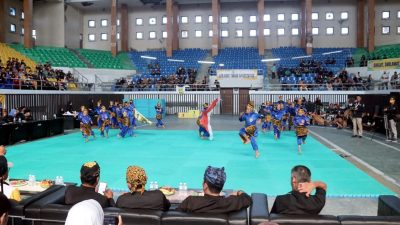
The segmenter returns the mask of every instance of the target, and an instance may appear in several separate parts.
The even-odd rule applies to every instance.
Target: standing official
[[[362,138],[363,132],[362,118],[363,114],[365,111],[365,105],[360,101],[362,100],[361,96],[357,96],[355,102],[352,104],[350,104],[350,108],[352,109],[353,113],[352,121],[353,125],[353,136],[351,137],[357,137]]]
[[[396,101],[394,97],[391,97],[389,101],[389,105],[388,107],[384,109],[385,114],[387,115],[389,132],[389,136],[387,140],[392,142],[397,143],[397,135],[396,120],[396,116],[398,112],[398,108],[396,105]]]

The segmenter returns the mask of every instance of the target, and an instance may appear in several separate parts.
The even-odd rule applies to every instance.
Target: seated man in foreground
[[[160,210],[167,211],[170,207],[170,202],[160,190],[156,190],[146,191],[145,186],[147,182],[147,176],[143,168],[136,166],[128,166],[126,174],[126,179],[127,183],[130,193],[126,193],[120,196],[117,200],[116,206],[120,208],[143,209]]]
[[[65,192],[65,204],[69,205],[73,205],[79,202],[86,200],[93,199],[97,201],[103,208],[107,207],[111,207],[115,205],[113,198],[113,191],[109,190],[104,191],[104,196],[97,192],[97,188],[99,183],[100,175],[100,168],[97,162],[88,162],[81,166],[80,174],[80,178],[82,183],[80,187],[74,186],[68,186]]]
[[[291,171],[291,181],[292,191],[285,195],[281,195],[276,198],[273,206],[270,213],[284,214],[305,215],[318,215],[323,208],[325,204],[327,185],[323,182],[318,181],[312,182],[311,179],[311,173],[310,169],[305,166],[299,165],[294,167]],[[315,188],[316,190],[315,195],[310,195]]]
[[[209,166],[206,170],[204,175],[203,188],[204,196],[189,196],[181,203],[177,209],[178,211],[189,212],[212,213],[227,213],[240,210],[248,207],[251,205],[252,201],[251,197],[242,191],[237,191],[233,192],[230,196],[219,196],[222,190],[226,179],[226,174],[223,168],[217,168]]]

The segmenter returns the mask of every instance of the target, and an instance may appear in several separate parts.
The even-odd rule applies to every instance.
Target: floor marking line
[[[386,180],[389,182],[394,184],[395,186],[400,187],[400,185],[397,181],[380,170],[367,163],[361,159],[348,152],[339,146],[337,145],[325,138],[313,131],[309,130],[309,132],[323,141],[327,143],[333,147],[335,149],[349,156],[350,156],[356,161],[369,169],[375,173],[381,176]]]
[[[400,149],[395,147],[396,146],[392,146],[385,143],[381,141],[374,139],[371,140],[370,138],[372,137],[365,138],[367,137],[363,137],[366,139],[370,139],[369,140],[382,145],[386,147],[390,148],[396,151],[400,152]],[[353,134],[352,133],[351,131],[343,130],[345,132]]]

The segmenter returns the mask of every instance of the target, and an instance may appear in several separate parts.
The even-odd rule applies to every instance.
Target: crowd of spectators
[[[20,106],[22,107],[17,107],[12,109],[9,111],[6,109],[5,108],[1,109],[2,113],[0,119],[0,124],[5,124],[17,122],[21,122],[32,121],[33,119],[30,109],[24,106]]]
[[[61,70],[54,69],[49,62],[42,64],[40,63],[36,65],[36,68],[32,68],[28,67],[24,61],[17,58],[9,58],[4,64],[0,59],[0,88],[15,89],[40,90],[66,90],[69,83],[74,83],[74,78],[70,72],[66,73]]]
[[[385,53],[383,56],[378,55],[374,56],[376,55],[370,56],[370,54],[367,58],[365,55],[362,55],[360,59],[360,63],[359,65],[360,67],[364,67],[368,66],[368,61],[371,60],[376,60],[387,59],[387,57]],[[354,65],[354,59],[353,61],[353,67]]]
[[[197,69],[186,69],[183,67],[178,67],[175,73],[167,76],[161,75],[161,69],[158,63],[154,64],[149,64],[148,68],[151,72],[151,76],[136,76],[130,80],[124,78],[118,79],[115,85],[115,90],[120,91],[168,91],[175,90],[176,86],[188,86],[187,90],[206,90],[208,86],[208,82],[206,78],[200,82],[196,81],[197,73]]]
[[[307,60],[301,60],[298,67],[294,67],[294,68],[279,66],[277,69],[277,74],[279,78],[291,76],[292,74],[296,76],[297,77],[301,77],[303,73],[304,74],[314,73],[326,76],[333,76],[333,72],[324,67],[324,63],[315,60],[311,60],[305,61]],[[335,58],[330,59],[326,61],[331,64],[337,63],[336,62]]]

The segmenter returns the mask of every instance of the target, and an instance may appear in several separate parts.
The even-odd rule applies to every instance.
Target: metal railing
[[[219,89],[215,87],[211,87],[207,84],[208,85],[200,84],[162,84],[140,85],[118,85],[113,82],[103,82],[101,85],[102,91],[110,91],[123,92],[130,91],[128,92],[141,91],[162,91],[160,92],[176,91],[180,92],[181,91],[212,91],[219,90]]]
[[[355,83],[347,83],[333,84],[331,85],[326,83],[322,84],[267,84],[265,89],[269,91],[357,91],[380,90],[400,90],[400,79],[399,81],[387,82]]]
[[[87,78],[83,75],[75,68],[73,68],[73,73],[75,80],[79,83],[86,83],[88,84],[89,82]]]
[[[0,89],[24,90],[46,90],[69,91],[91,91],[93,84],[88,83],[74,82],[76,81],[70,82],[57,81],[41,80],[25,80],[18,78],[11,78],[13,79],[8,79],[12,81],[13,82],[1,83],[0,84]]]

